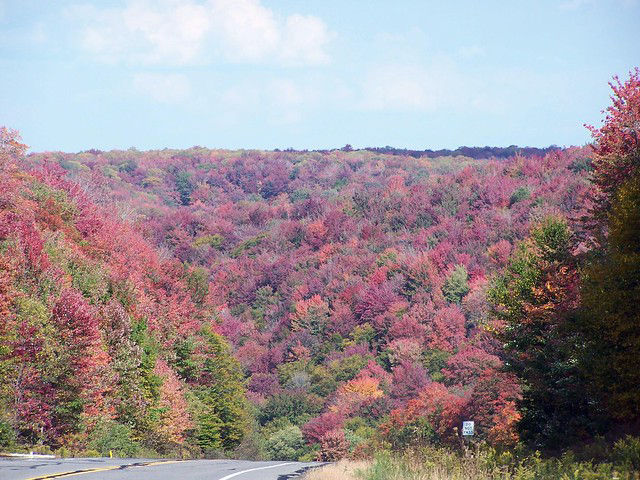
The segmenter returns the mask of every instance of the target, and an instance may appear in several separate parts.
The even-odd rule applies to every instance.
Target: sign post
[[[462,428],[461,445],[464,450],[464,456],[467,457],[469,456],[469,447],[470,441],[474,434],[475,426],[474,421],[463,421]]]

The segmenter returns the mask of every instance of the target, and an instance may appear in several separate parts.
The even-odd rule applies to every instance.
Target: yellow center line
[[[129,464],[95,468],[62,472],[43,475],[26,479],[27,480],[47,480],[60,478],[106,471],[136,467],[142,467],[176,463],[181,462],[178,460],[170,460],[168,461],[157,461],[145,463]]]
[[[27,480],[44,480],[53,479],[61,477],[66,477],[84,474],[105,471],[112,470],[120,468],[120,466],[109,466],[111,467],[94,468],[90,469],[61,472],[43,475],[26,479]]]
[[[182,460],[168,460],[166,461],[157,461],[148,463],[141,465],[132,465],[135,466],[151,466],[163,464],[169,464],[182,462]]]

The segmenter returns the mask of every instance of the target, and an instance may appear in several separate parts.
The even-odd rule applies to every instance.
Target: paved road
[[[241,480],[290,480],[299,477],[305,470],[322,464],[318,463],[284,462],[257,462],[237,460],[193,460],[181,461],[138,459],[77,458],[71,459],[12,459],[0,458],[0,480],[64,480],[68,477],[74,477],[73,480]]]

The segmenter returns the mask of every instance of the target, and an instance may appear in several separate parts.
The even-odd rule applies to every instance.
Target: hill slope
[[[209,327],[213,306],[201,300],[193,281],[195,272],[174,259],[163,257],[134,227],[113,215],[109,208],[95,205],[77,184],[64,179],[65,171],[52,163],[29,173],[21,167],[19,155],[2,152],[0,159],[0,301],[0,448],[14,443],[66,448],[78,452],[89,448],[104,454],[113,449],[119,455],[136,455],[142,446],[162,452],[178,449],[206,450],[237,445],[247,422],[244,395],[238,365],[230,358],[226,342]],[[195,347],[178,361],[175,353],[188,337]]]
[[[165,350],[158,358],[184,383],[194,382],[185,368],[203,320],[232,343],[234,355],[242,367],[257,424],[271,456],[278,458],[277,443],[295,444],[293,457],[308,452],[299,435],[314,449],[352,448],[368,439],[381,424],[389,442],[408,442],[410,435],[427,435],[441,442],[456,441],[451,432],[462,418],[474,418],[479,436],[500,444],[514,443],[519,389],[514,379],[501,371],[500,349],[486,332],[488,307],[485,298],[488,278],[505,264],[514,244],[525,236],[532,221],[553,212],[577,219],[588,195],[589,150],[576,148],[537,156],[482,160],[463,157],[418,158],[365,151],[301,152],[214,151],[198,148],[183,151],[54,153],[28,156],[30,166],[57,164],[102,208],[117,212],[126,228],[141,232],[159,251],[164,263],[179,271],[183,290],[191,292],[182,307],[196,311],[197,322],[172,307],[163,314],[148,316]],[[403,419],[418,411],[430,418],[430,426],[395,424],[394,408]]]

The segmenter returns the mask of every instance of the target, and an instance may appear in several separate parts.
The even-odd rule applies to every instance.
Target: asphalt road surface
[[[312,462],[308,463],[294,462],[257,462],[238,460],[195,460],[177,461],[167,460],[88,458],[56,459],[18,459],[0,458],[0,480],[64,480],[68,477],[73,477],[73,480],[232,480],[292,480],[300,477],[306,470],[323,464]]]

